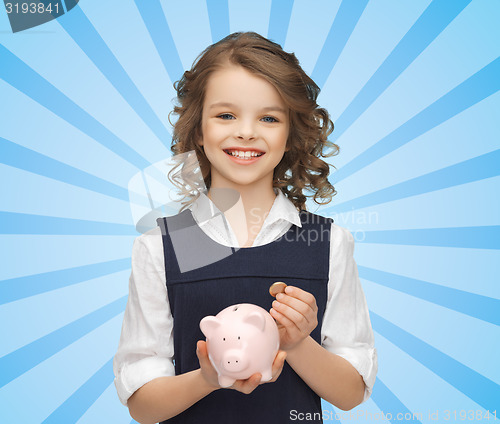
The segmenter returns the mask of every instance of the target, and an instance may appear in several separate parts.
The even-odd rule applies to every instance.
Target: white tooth
[[[245,151],[247,152],[234,150],[233,151],[229,151],[229,152],[232,156],[237,157],[241,159],[247,159],[260,156],[260,153],[259,153],[255,151]]]

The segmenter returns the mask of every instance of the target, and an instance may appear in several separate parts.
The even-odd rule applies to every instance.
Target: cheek
[[[285,151],[287,141],[289,133],[288,129],[286,128],[285,128],[275,133],[273,139],[275,148],[278,149]]]
[[[228,133],[228,126],[222,125],[215,123],[207,123],[204,129],[204,137],[207,142],[216,143],[222,141],[224,137],[226,137]]]

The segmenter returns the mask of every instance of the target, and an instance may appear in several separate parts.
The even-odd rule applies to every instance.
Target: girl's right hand
[[[208,356],[207,346],[205,341],[197,341],[197,347],[196,352],[199,362],[201,370],[201,373],[206,382],[212,387],[216,389],[221,388],[218,382],[218,375],[215,369],[211,363]]]
[[[277,354],[272,367],[272,378],[270,381],[261,383],[261,374],[257,373],[244,380],[236,380],[235,382],[230,388],[241,392],[245,394],[249,394],[261,384],[274,382],[279,376],[283,368],[286,357],[286,352],[280,350]],[[199,361],[202,375],[207,383],[211,386],[217,389],[221,388],[218,382],[218,376],[217,372],[209,360],[207,348],[205,341],[198,341],[196,353]]]

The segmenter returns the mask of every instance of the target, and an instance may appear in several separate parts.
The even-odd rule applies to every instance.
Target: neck
[[[233,185],[227,181],[222,184],[212,181],[212,185],[207,195],[212,201],[225,215],[242,244],[253,235],[258,233],[276,198],[271,181],[267,181],[266,184],[257,182],[247,185]]]
[[[276,197],[273,189],[272,180],[272,174],[253,182],[249,184],[236,184],[229,180],[222,178],[216,173],[212,172],[211,186],[208,192],[208,197],[219,207],[218,201],[223,206],[227,203],[227,199],[224,199],[222,193],[226,193],[226,198],[229,191],[233,189],[233,193],[239,197],[246,212],[249,212],[253,209],[257,209],[269,211]]]

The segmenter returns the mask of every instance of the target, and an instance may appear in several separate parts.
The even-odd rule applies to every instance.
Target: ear
[[[260,330],[260,331],[264,331],[265,327],[265,319],[261,312],[255,311],[254,311],[249,314],[243,319],[243,322],[254,326]]]
[[[210,338],[213,333],[221,324],[219,320],[214,316],[207,316],[200,321],[200,328],[203,333],[205,337]]]

